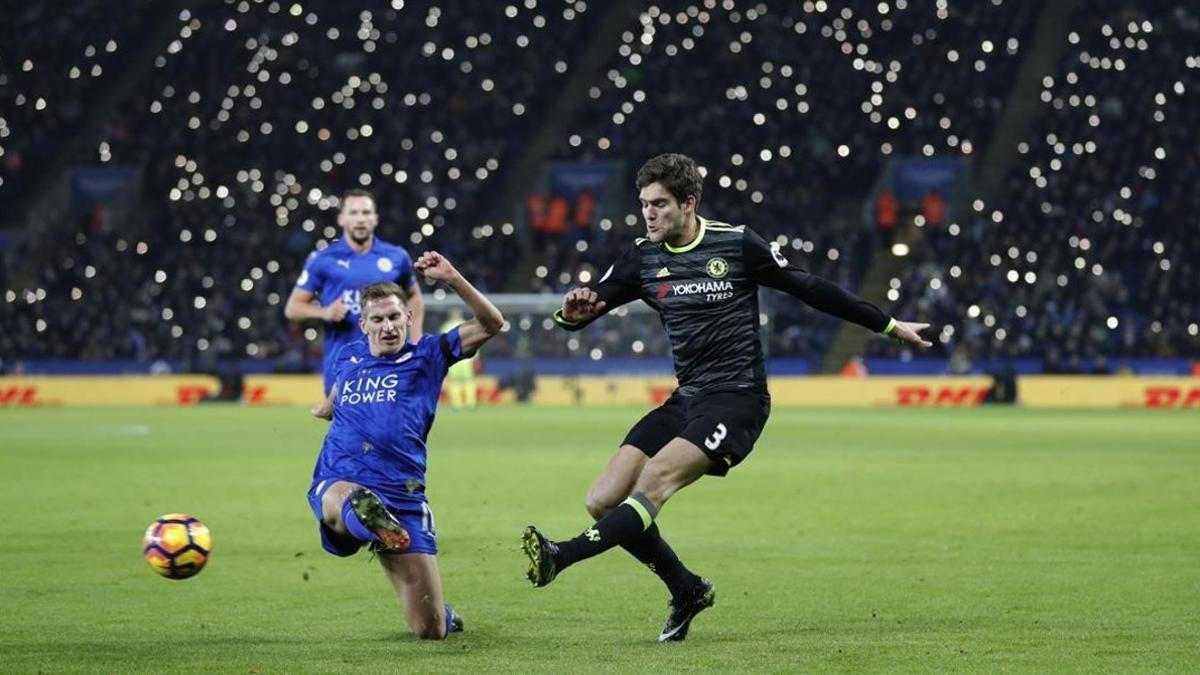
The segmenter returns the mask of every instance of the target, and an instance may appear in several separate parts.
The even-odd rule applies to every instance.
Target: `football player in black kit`
[[[767,420],[770,408],[759,329],[758,287],[779,289],[825,312],[912,346],[931,346],[918,333],[929,324],[899,321],[833,283],[791,265],[780,250],[744,224],[735,226],[701,217],[696,213],[703,182],[693,159],[674,153],[654,157],[639,169],[636,182],[647,231],[604,274],[594,288],[576,288],[567,293],[553,320],[567,330],[577,330],[620,305],[640,299],[659,313],[671,343],[678,388],[663,405],[648,413],[634,426],[589,491],[585,504],[596,522],[572,540],[553,542],[529,525],[522,537],[522,548],[529,559],[528,577],[535,587],[546,586],[568,566],[619,545],[652,570],[665,582],[672,596],[668,619],[658,641],[684,640],[695,615],[715,602],[714,584],[687,569],[659,533],[654,517],[674,493],[706,474],[724,476],[749,455]]]

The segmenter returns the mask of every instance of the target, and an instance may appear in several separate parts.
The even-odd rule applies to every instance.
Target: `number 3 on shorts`
[[[719,423],[711,436],[705,440],[705,446],[710,450],[716,450],[727,435],[727,428],[723,423]]]

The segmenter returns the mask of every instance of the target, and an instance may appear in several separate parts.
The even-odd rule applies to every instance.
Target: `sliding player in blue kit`
[[[403,605],[406,619],[414,634],[423,639],[441,639],[463,628],[462,619],[443,603],[433,518],[425,496],[426,440],[433,423],[442,382],[451,364],[473,355],[478,348],[501,331],[504,320],[499,310],[440,254],[427,251],[413,266],[428,279],[444,283],[456,292],[475,317],[443,334],[426,335],[413,345],[406,339],[412,319],[402,287],[390,282],[374,283],[361,290],[362,314],[358,324],[367,337],[343,345],[333,363],[334,383],[327,399],[313,410],[314,415],[332,421],[316,464],[308,499],[317,520],[324,549],[337,556],[351,556],[367,544],[378,556]]]

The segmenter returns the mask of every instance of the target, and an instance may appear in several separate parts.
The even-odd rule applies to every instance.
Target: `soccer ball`
[[[187,514],[172,513],[161,516],[148,527],[143,540],[143,557],[156,573],[171,579],[186,579],[202,571],[212,551],[212,539],[209,530],[201,521]]]

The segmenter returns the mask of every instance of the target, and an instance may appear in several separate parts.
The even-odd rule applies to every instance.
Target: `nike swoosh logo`
[[[341,266],[347,269],[351,268],[350,267],[350,261],[346,260],[337,260],[336,263]]]
[[[662,642],[668,640],[675,635],[681,631],[682,629],[690,624],[691,618],[687,621],[672,630],[661,633],[659,637],[659,641]]]

